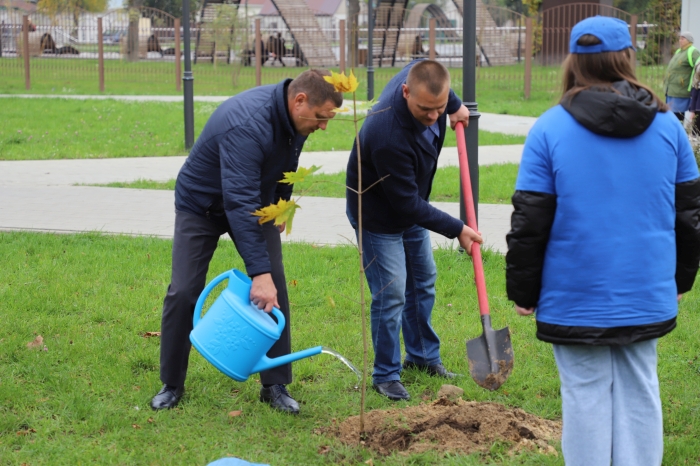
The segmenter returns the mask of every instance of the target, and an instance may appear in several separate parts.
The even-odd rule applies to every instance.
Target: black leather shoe
[[[268,403],[272,408],[292,414],[299,414],[299,405],[291,396],[284,385],[279,384],[277,385],[273,385],[269,387],[262,387],[260,391],[260,401]]]
[[[403,369],[414,369],[425,372],[429,375],[449,379],[453,379],[457,377],[457,373],[449,372],[441,363],[433,365],[428,365],[418,364],[411,361],[405,361],[403,364]]]
[[[167,385],[163,385],[162,389],[152,398],[151,405],[152,409],[156,410],[173,408],[177,405],[184,393],[184,387],[175,387]]]
[[[403,385],[400,381],[391,381],[377,384],[373,384],[373,388],[379,393],[387,397],[392,401],[405,400],[409,400],[410,396]]]

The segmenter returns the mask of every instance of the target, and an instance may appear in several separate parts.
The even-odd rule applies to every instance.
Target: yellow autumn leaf
[[[358,87],[358,81],[352,70],[349,76],[346,76],[344,72],[342,73],[336,73],[331,70],[331,76],[324,76],[324,80],[328,82],[333,85],[336,91],[343,93],[355,92]]]
[[[336,108],[332,110],[335,113],[346,113],[350,111],[350,107],[346,106],[341,107],[343,108]]]
[[[252,214],[261,218],[258,221],[259,225],[270,221],[274,221],[274,225],[278,226],[286,223],[286,233],[287,235],[291,234],[293,219],[297,208],[302,208],[293,200],[287,201],[282,199],[276,204],[272,204],[266,207],[259,209],[252,213]]]
[[[357,79],[352,70],[351,70],[350,74],[348,78],[348,82],[351,89],[347,92],[355,92],[359,85],[359,83]]]
[[[284,176],[280,183],[292,184],[296,183],[300,183],[304,181],[307,176],[309,176],[320,169],[321,167],[313,165],[312,167],[308,168],[303,167],[299,167],[296,172],[287,172],[283,173]]]

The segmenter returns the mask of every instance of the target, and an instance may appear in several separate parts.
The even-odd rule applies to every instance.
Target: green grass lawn
[[[0,105],[0,160],[127,157],[185,155],[183,115],[182,104],[157,102],[130,102],[111,100],[86,100],[2,98]],[[349,121],[331,121],[326,131],[318,131],[309,137],[304,150],[311,151],[350,150],[354,139],[354,127]],[[525,137],[480,131],[480,145],[523,144]],[[199,135],[209,117],[217,107],[218,103],[195,103],[195,136]],[[456,146],[455,133],[448,130],[445,145]]]
[[[0,259],[4,267],[0,280],[4,330],[0,336],[0,454],[3,464],[62,465],[87,464],[145,464],[202,465],[228,454],[268,464],[362,464],[372,458],[374,464],[400,465],[417,464],[474,465],[478,464],[561,465],[563,460],[527,452],[514,457],[504,456],[502,446],[495,445],[490,454],[469,456],[425,454],[382,458],[361,448],[346,446],[316,430],[358,413],[360,394],[352,388],[356,377],[339,362],[324,355],[294,363],[295,378],[289,389],[301,403],[302,413],[297,417],[276,413],[258,401],[259,382],[254,374],[245,384],[230,380],[192,351],[186,393],[178,409],[155,413],[148,408],[149,399],[159,388],[159,338],[143,336],[159,329],[161,304],[169,280],[171,240],[90,234],[70,235],[0,232]],[[284,244],[284,251],[292,305],[293,351],[317,345],[331,346],[359,366],[362,360],[361,325],[357,303],[357,253],[353,248]],[[536,340],[534,318],[517,317],[505,295],[503,256],[486,252],[484,262],[495,329],[508,326],[512,333],[516,367],[508,381],[496,392],[484,391],[467,376],[453,382],[465,390],[464,399],[504,403],[552,420],[560,418],[559,382],[550,346]],[[700,295],[694,291],[683,297],[677,328],[659,344],[660,375],[665,425],[665,465],[697,464],[700,459],[700,423],[697,387],[700,380],[700,342],[695,331],[700,324]],[[470,258],[451,250],[437,250],[435,254],[439,275],[433,323],[442,340],[442,355],[447,368],[468,375],[464,341],[481,334]],[[435,394],[442,381],[411,371],[404,378],[413,400],[396,404],[368,391],[367,410],[421,404],[421,393]],[[208,279],[243,263],[228,240],[214,257]],[[45,350],[26,348],[40,334],[44,339]],[[233,418],[227,414],[236,409],[243,413]]]
[[[515,188],[515,184],[519,165],[510,163],[489,165],[480,167],[479,186],[479,203],[510,204],[510,200]],[[345,171],[334,174],[319,174],[313,175],[305,182],[295,184],[294,195],[341,198],[345,198]],[[431,201],[440,202],[459,202],[460,183],[459,178],[459,169],[455,167],[443,167],[436,171],[431,194]],[[166,182],[159,182],[151,180],[140,180],[126,183],[122,182],[108,183],[100,186],[139,189],[151,189],[174,190],[176,181],[172,179]]]
[[[527,101],[524,97],[524,63],[505,66],[479,67],[476,71],[476,97],[480,111],[491,113],[533,116],[538,116],[558,101],[561,87],[561,67],[533,64],[531,96]],[[23,61],[13,58],[0,59],[0,94],[99,94],[97,60],[47,57],[31,59],[31,90],[25,90]],[[143,61],[132,63],[120,60],[105,60],[105,95],[177,95],[175,69],[173,61]],[[193,64],[194,88],[195,95],[233,95],[255,86],[255,68],[242,67],[237,63],[229,64],[219,63],[215,66],[209,63]],[[637,74],[640,80],[660,92],[665,66],[637,66]],[[276,83],[283,79],[296,77],[304,68],[262,67],[262,84]],[[382,67],[375,69],[375,98],[379,95],[386,84],[401,68]],[[364,100],[367,96],[366,68],[357,68],[356,73],[359,79],[358,98]],[[450,68],[453,89],[462,96],[462,68]]]
[[[533,116],[538,116],[557,101],[560,84],[559,67],[534,67],[532,92],[529,100],[524,99],[524,66],[513,65],[477,69],[476,97],[481,112]],[[53,59],[39,58],[31,60],[31,90],[25,90],[23,61],[15,59],[0,59],[0,94],[27,94],[82,95],[99,94],[97,61],[86,59]],[[175,68],[173,62],[142,62],[130,63],[125,61],[105,60],[105,95],[177,95],[183,93],[176,90]],[[255,70],[234,65],[219,64],[215,67],[202,63],[193,65],[194,95],[233,95],[255,86]],[[273,84],[283,79],[296,77],[304,68],[263,67],[262,84]],[[390,68],[384,67],[375,69],[375,98],[377,98],[386,84],[401,68]],[[365,100],[367,96],[366,68],[357,68],[356,73],[359,79],[358,99]],[[452,84],[458,95],[462,95],[462,68],[451,68]]]

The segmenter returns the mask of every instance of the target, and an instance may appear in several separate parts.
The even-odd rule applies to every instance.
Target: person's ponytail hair
[[[654,99],[660,112],[668,111],[668,105],[655,94],[651,88],[639,82],[636,77],[632,67],[630,49],[625,49],[620,51],[585,54],[569,54],[563,63],[563,92],[561,100],[573,98],[577,94],[592,87],[609,87],[614,92],[618,92],[611,86],[614,82],[624,80],[629,82],[634,88],[646,90]],[[577,41],[578,45],[587,46],[600,44],[601,40],[591,34],[585,34]]]

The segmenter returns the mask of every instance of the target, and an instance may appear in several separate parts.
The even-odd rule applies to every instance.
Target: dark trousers
[[[189,335],[193,327],[193,313],[198,298],[204,288],[209,265],[218,244],[220,236],[227,232],[233,238],[225,216],[207,218],[184,212],[176,211],[175,228],[172,253],[172,271],[171,282],[164,300],[161,329],[160,375],[162,383],[180,388],[185,382],[191,345]],[[280,232],[271,222],[262,226],[272,269],[272,278],[278,294],[278,302],[287,322],[283,333],[267,354],[271,358],[291,353],[289,303],[283,265]],[[286,364],[260,373],[261,383],[265,385],[276,384],[289,384],[292,380],[291,364]]]

